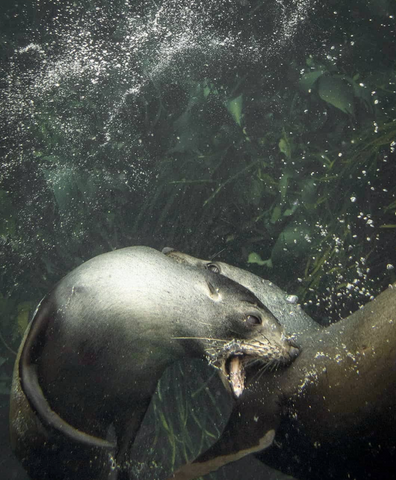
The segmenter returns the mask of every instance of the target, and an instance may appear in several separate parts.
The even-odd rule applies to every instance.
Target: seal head
[[[242,285],[252,292],[268,309],[280,323],[289,337],[301,348],[305,348],[310,342],[311,336],[322,330],[321,326],[302,310],[301,306],[296,302],[297,298],[289,295],[270,281],[261,278],[250,272],[223,262],[200,259],[168,247],[165,247],[162,252],[179,263],[183,263],[203,269],[206,269],[226,277]]]

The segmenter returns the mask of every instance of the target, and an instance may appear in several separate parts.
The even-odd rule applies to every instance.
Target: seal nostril
[[[293,337],[287,337],[286,340],[288,344],[292,347],[294,347],[298,349],[299,350],[300,348],[298,344]]]
[[[300,349],[296,347],[292,346],[291,345],[289,352],[289,354],[290,358],[294,359],[299,355],[300,351]]]

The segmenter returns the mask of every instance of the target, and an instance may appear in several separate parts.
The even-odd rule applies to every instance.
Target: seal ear
[[[209,294],[210,298],[215,301],[220,301],[222,298],[221,294],[218,288],[217,288],[209,281],[208,280],[207,285],[209,290]]]

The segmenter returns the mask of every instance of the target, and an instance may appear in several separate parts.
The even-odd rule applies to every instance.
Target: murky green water
[[[395,0],[369,1],[261,0],[51,1],[25,1],[15,4],[9,0],[0,10],[0,158],[0,371],[2,432],[6,435],[7,402],[15,351],[36,304],[62,276],[85,260],[106,251],[132,245],[145,245],[160,249],[167,245],[198,257],[215,258],[249,270],[296,295],[309,315],[324,326],[332,323],[360,308],[395,281],[396,245],[395,151],[396,145]],[[6,478],[25,479],[4,452]],[[352,478],[364,478],[358,467],[352,467]],[[329,470],[322,478],[341,478]],[[236,467],[233,474],[250,478]]]

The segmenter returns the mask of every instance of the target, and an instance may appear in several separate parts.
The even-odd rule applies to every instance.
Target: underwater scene
[[[1,0],[0,19],[0,476],[10,480],[359,480],[396,479],[396,0]]]

